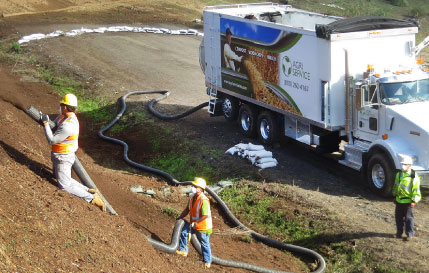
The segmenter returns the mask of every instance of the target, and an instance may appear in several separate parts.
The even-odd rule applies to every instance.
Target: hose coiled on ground
[[[148,172],[156,174],[162,177],[171,184],[176,185],[190,185],[192,182],[181,182],[175,179],[169,174],[163,171],[156,169],[131,161],[128,157],[128,145],[123,141],[110,137],[105,136],[104,132],[114,125],[122,116],[126,109],[126,103],[125,101],[128,96],[140,94],[149,94],[158,93],[163,95],[155,99],[151,100],[148,105],[150,112],[160,119],[169,120],[178,119],[190,114],[206,106],[209,103],[204,103],[185,112],[177,115],[163,115],[152,108],[159,101],[167,97],[170,92],[163,90],[143,90],[141,91],[131,91],[120,98],[120,102],[122,107],[120,111],[113,120],[99,131],[98,136],[103,139],[123,146],[124,150],[124,160],[132,166]],[[269,246],[283,250],[287,250],[309,256],[313,258],[317,261],[318,267],[313,273],[321,273],[325,271],[326,267],[326,263],[322,256],[316,252],[306,248],[284,243],[262,235],[250,229],[240,222],[232,213],[223,201],[214,191],[207,187],[206,191],[214,198],[231,222],[243,229],[249,231],[252,237],[261,242]],[[279,273],[284,271],[273,270],[253,265],[246,263],[227,260],[214,256],[212,256],[213,263],[231,267],[238,267],[250,270],[256,272],[271,272]],[[169,253],[173,253],[177,247],[180,232],[182,228],[177,226],[183,226],[183,221],[177,221],[173,232],[171,245],[169,245],[147,238],[156,248]],[[195,235],[192,235],[192,243],[197,250],[201,255],[201,247]]]

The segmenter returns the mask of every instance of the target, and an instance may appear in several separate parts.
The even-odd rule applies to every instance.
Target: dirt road
[[[275,191],[303,205],[319,207],[336,217],[344,227],[344,234],[338,234],[337,239],[350,241],[360,249],[364,249],[382,261],[397,261],[399,269],[403,265],[415,267],[417,273],[427,271],[429,255],[429,207],[428,190],[423,191],[423,200],[416,208],[417,237],[415,241],[404,243],[391,237],[395,230],[393,214],[394,206],[391,201],[377,197],[359,182],[359,174],[337,164],[334,159],[320,156],[296,143],[288,143],[272,149],[280,164],[277,168],[259,171],[238,159],[226,156],[219,167],[224,167],[226,173],[240,177],[255,176],[268,183],[260,184],[268,191]],[[171,105],[169,109],[176,111],[206,101],[204,78],[198,63],[198,49],[200,38],[193,36],[176,36],[128,33],[111,33],[107,34],[88,34],[73,38],[63,37],[32,42],[24,48],[25,52],[37,55],[53,68],[87,82],[94,97],[105,98],[118,98],[129,90],[144,89],[162,89],[174,91],[172,95],[161,103]],[[167,242],[171,226],[161,228],[162,221],[171,222],[165,215],[153,223],[146,218],[153,217],[156,213],[142,209],[146,207],[160,207],[159,203],[131,195],[127,190],[130,185],[141,183],[138,177],[121,175],[110,169],[97,153],[102,149],[111,150],[113,155],[120,154],[120,149],[100,142],[88,135],[81,155],[86,166],[95,174],[102,190],[119,212],[141,229],[148,229]],[[252,141],[238,135],[234,124],[226,123],[221,117],[209,118],[208,113],[202,111],[168,126],[182,131],[181,137],[186,136],[197,140],[203,145],[209,145],[224,150],[242,141]],[[280,268],[287,258],[279,258],[279,254],[267,249],[259,250],[260,246],[252,246],[254,254],[249,256],[236,254],[249,246],[238,243],[229,251],[228,243],[218,240],[213,243],[223,252],[227,252],[231,256],[276,266]],[[47,33],[57,29],[66,30],[83,27],[94,27],[99,25],[63,24],[57,22],[46,24],[20,24],[13,27],[21,34],[40,32]],[[39,98],[50,92],[45,90],[35,90],[33,95],[40,96],[32,102],[53,112],[54,98],[51,94],[47,102]],[[12,126],[17,119],[13,109],[3,103],[2,118],[4,126]],[[2,147],[14,147],[13,137],[2,135]],[[161,253],[161,260],[177,266],[182,262]],[[49,167],[49,162],[40,155],[36,155],[33,160],[39,160]],[[14,161],[5,153],[1,153],[3,162]],[[65,202],[76,202],[80,212],[86,209],[76,201],[69,198]],[[129,101],[147,101],[149,97],[134,97]],[[156,188],[159,181],[149,179],[148,184]],[[31,147],[38,153],[43,153],[43,147]],[[272,257],[265,261],[266,253],[271,253]],[[134,147],[143,147],[140,143],[133,143]],[[214,268],[220,271],[230,271],[224,268]],[[156,25],[180,28],[172,25]],[[185,265],[181,264],[180,269],[184,271]],[[138,265],[137,261],[132,261],[133,266]],[[284,183],[287,187],[277,187]],[[16,74],[7,77],[20,77]],[[187,266],[194,266],[191,261]],[[135,142],[140,140],[135,136]]]

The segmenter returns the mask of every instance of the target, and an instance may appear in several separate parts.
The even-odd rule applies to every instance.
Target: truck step
[[[357,170],[361,170],[360,169],[362,165],[362,154],[367,151],[368,151],[369,145],[368,143],[361,141],[355,141],[355,143],[353,144],[345,144],[344,147],[344,151],[345,159],[338,162],[342,164]]]
[[[356,170],[359,171],[360,171],[362,165],[360,164],[355,163],[350,161],[344,160],[339,160],[338,162],[341,164]]]

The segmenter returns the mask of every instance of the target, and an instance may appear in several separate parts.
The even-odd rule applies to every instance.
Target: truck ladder
[[[217,86],[213,87],[212,85],[210,88],[209,86],[209,94],[210,98],[209,99],[209,103],[208,112],[213,115],[215,112],[215,108],[217,100]]]

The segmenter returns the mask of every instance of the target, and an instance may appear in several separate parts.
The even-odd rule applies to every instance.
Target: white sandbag
[[[257,145],[250,143],[249,142],[247,150],[248,149],[250,151],[259,151],[264,150],[264,146],[260,145]]]
[[[256,160],[256,163],[259,164],[270,162],[275,162],[277,165],[278,161],[274,158],[270,157],[262,157],[264,158],[260,158]]]
[[[249,160],[252,164],[253,165],[254,165],[258,162],[257,161],[256,157],[250,157],[248,158]]]
[[[235,147],[232,147],[226,151],[225,154],[228,154],[233,155],[239,151],[239,149]]]
[[[273,162],[268,162],[266,163],[256,164],[256,166],[262,169],[273,167],[277,166],[277,163]]]
[[[263,150],[259,151],[249,151],[248,153],[249,157],[256,157],[257,159],[259,158],[268,157],[272,157],[272,152]]]
[[[234,146],[241,150],[247,150],[248,148],[248,144],[240,143]]]
[[[248,158],[249,154],[248,156],[249,151],[245,150],[241,152],[241,157],[244,158]]]

